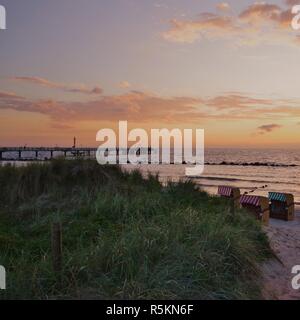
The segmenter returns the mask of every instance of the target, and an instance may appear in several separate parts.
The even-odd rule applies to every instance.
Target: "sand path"
[[[294,300],[300,300],[300,290],[293,290],[291,283],[292,279],[295,275],[291,274],[292,267],[296,265],[300,265],[300,208],[297,208],[296,217],[295,221],[289,222],[271,219],[270,224],[266,229],[266,231],[269,237],[271,246],[281,263],[275,260],[267,262],[263,266],[264,288],[264,297],[267,299]]]

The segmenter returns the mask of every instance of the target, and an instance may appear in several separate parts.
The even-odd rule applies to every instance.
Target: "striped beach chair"
[[[255,218],[261,221],[264,225],[268,225],[269,223],[270,212],[269,211],[269,202],[268,198],[260,196],[252,195],[244,195],[246,194],[242,195],[240,199],[240,203],[242,207],[247,209]]]
[[[295,212],[294,197],[292,194],[284,193],[273,192],[269,192],[270,210],[270,217],[275,219],[279,219],[287,221],[293,221],[295,218]]]
[[[233,203],[235,208],[239,208],[240,206],[239,202],[240,198],[240,189],[235,187],[227,186],[219,186],[218,189],[218,194],[219,196],[232,199]]]

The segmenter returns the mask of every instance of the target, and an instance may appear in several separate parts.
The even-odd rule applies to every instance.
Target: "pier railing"
[[[90,158],[95,156],[98,148],[84,147],[75,147],[77,148],[69,147],[0,147],[0,161],[40,161],[52,159],[55,157],[55,153],[60,153],[60,156],[80,157],[86,157]],[[151,148],[137,148],[136,150],[137,154],[139,152],[151,154],[152,150]],[[108,151],[115,151],[117,155],[126,151],[126,149],[102,149]],[[33,153],[29,156],[27,155],[29,152]],[[126,152],[129,153],[129,147]]]

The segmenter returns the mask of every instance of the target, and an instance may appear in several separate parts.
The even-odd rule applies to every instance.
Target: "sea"
[[[219,185],[225,185],[239,187],[242,193],[248,192],[249,194],[267,196],[269,191],[291,193],[294,195],[296,204],[300,205],[300,150],[296,149],[259,149],[225,148],[207,148],[205,151],[205,163],[203,175],[191,178],[196,183],[204,190],[212,194],[216,194]],[[165,164],[153,165],[140,164],[136,165],[123,165],[125,170],[140,169],[145,176],[149,172],[153,174],[159,174],[160,180],[164,183],[168,181],[177,181],[187,179],[185,172],[186,165],[173,165]],[[17,163],[17,165],[25,165],[29,163],[28,162]],[[2,161],[2,165],[8,162]]]
[[[212,194],[216,194],[219,185],[225,185],[239,187],[242,193],[246,192],[249,194],[267,196],[269,191],[278,192],[291,193],[294,195],[296,204],[300,205],[300,150],[294,149],[263,149],[211,148],[205,150],[205,162],[204,171],[201,176],[191,178],[194,182],[198,184],[205,190]],[[130,166],[130,170],[138,168],[144,173],[158,173],[162,182],[183,180],[187,179],[185,172],[186,165],[161,165],[138,165]]]

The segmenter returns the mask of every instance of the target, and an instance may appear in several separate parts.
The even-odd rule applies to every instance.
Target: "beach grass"
[[[91,160],[76,160],[68,161],[60,159],[42,164],[31,164],[23,167],[7,166],[0,167],[0,264],[7,269],[7,290],[0,290],[0,299],[261,299],[261,291],[259,266],[271,254],[267,238],[258,222],[242,210],[231,216],[229,203],[223,199],[209,195],[191,182],[169,183],[163,186],[157,176],[149,175],[146,179],[137,171],[129,173],[116,166],[101,166]],[[63,251],[62,270],[59,276],[53,271],[51,249],[51,225],[55,222],[61,222],[63,235]]]

